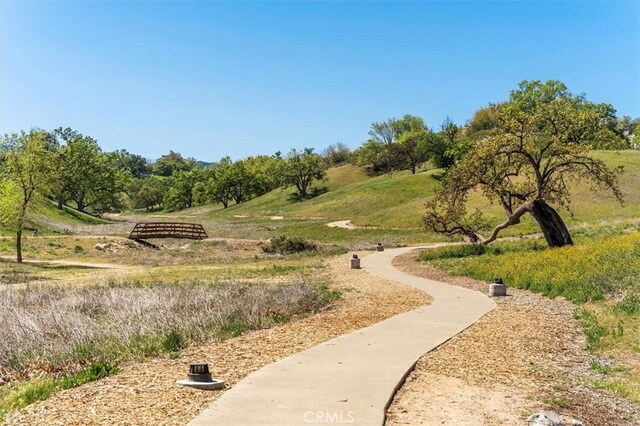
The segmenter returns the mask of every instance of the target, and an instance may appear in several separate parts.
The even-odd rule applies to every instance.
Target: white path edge
[[[412,250],[433,246],[427,246],[390,249],[363,257],[361,263],[365,270],[375,276],[409,285],[425,291],[433,297],[432,303],[365,328],[338,337],[264,367],[241,380],[189,423],[194,426],[207,425],[282,425],[337,424],[382,425],[385,420],[385,412],[394,395],[419,358],[470,326],[495,307],[495,303],[482,293],[403,273],[392,266],[393,258]]]

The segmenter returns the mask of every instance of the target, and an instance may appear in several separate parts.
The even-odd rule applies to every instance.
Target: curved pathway
[[[251,374],[230,389],[192,421],[190,425],[268,425],[341,424],[380,425],[384,423],[386,409],[396,391],[419,358],[471,325],[495,307],[495,303],[488,297],[478,292],[406,274],[392,267],[392,258],[418,248],[410,247],[377,252],[361,259],[363,268],[374,275],[421,289],[434,297],[431,304],[391,318],[366,328],[338,337],[269,365]]]

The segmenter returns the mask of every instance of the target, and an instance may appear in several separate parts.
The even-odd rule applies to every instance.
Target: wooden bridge
[[[137,223],[128,238],[138,242],[146,246],[154,248],[158,247],[144,240],[158,238],[168,238],[187,239],[200,240],[209,238],[204,228],[201,224],[168,222],[146,222],[144,223]]]

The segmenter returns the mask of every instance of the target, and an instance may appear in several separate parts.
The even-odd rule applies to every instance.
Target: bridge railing
[[[137,223],[129,236],[129,239],[137,240],[141,240],[153,238],[168,238],[189,239],[200,240],[209,238],[202,224],[169,222],[146,222],[144,223]]]

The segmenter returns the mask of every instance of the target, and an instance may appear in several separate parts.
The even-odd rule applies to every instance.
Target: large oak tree
[[[589,181],[593,187],[607,188],[622,204],[623,196],[618,185],[617,176],[621,169],[611,169],[602,162],[590,156],[589,151],[593,148],[621,146],[622,140],[615,131],[615,111],[610,105],[588,102],[583,95],[573,95],[560,81],[523,81],[517,90],[512,91],[508,102],[495,106],[495,124],[482,139],[477,141],[469,153],[448,172],[442,189],[426,205],[427,212],[424,221],[427,228],[448,235],[463,234],[473,241],[488,244],[496,239],[500,231],[519,223],[524,214],[530,213],[539,225],[549,246],[558,247],[574,243],[556,208],[569,208],[571,200],[568,182],[572,180]],[[478,233],[486,224],[479,209],[468,213],[467,202],[470,194],[478,190],[491,201],[502,207],[506,216],[505,221],[495,226],[485,238]]]

